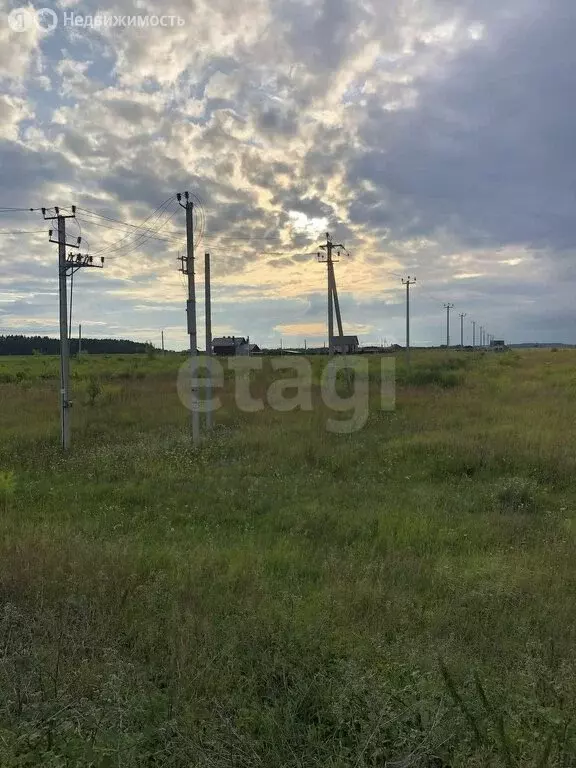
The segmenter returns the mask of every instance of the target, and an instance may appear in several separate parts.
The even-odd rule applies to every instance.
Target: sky
[[[212,253],[213,335],[242,335],[263,346],[322,345],[326,340],[326,270],[316,256],[328,233],[346,248],[335,267],[345,333],[358,335],[361,344],[405,343],[405,290],[400,279],[409,275],[418,280],[411,290],[411,336],[413,345],[445,343],[447,303],[452,303],[452,340],[460,341],[460,314],[464,314],[465,342],[471,342],[472,320],[508,342],[576,343],[573,294],[576,281],[576,108],[574,104],[576,5],[573,0],[269,0],[118,0],[112,4],[69,0],[24,5],[0,0],[0,333],[58,335],[58,252],[39,208],[78,206],[77,219],[67,221],[68,238],[83,237],[81,251],[105,257],[104,270],[81,270],[74,278],[72,325],[82,324],[84,336],[130,338],[159,344],[163,328],[168,348],[186,347],[186,279],[178,270],[178,256],[185,246],[185,214],[173,196],[188,189],[195,197],[199,345],[204,344],[203,253]],[[77,19],[107,15],[108,23],[84,26]]]

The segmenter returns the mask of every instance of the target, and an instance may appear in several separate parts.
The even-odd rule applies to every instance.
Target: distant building
[[[382,355],[387,354],[393,354],[397,352],[401,352],[405,350],[405,347],[395,344],[387,346],[375,346],[375,345],[363,347],[357,351],[363,354],[378,354]]]
[[[232,356],[249,355],[249,342],[244,337],[228,336],[223,337],[214,338],[212,344],[213,354],[217,356]]]
[[[490,341],[490,348],[494,351],[505,351],[507,348],[504,340],[496,340],[494,339]]]
[[[248,346],[250,355],[258,355],[262,354],[262,350],[260,348],[257,344],[249,344]]]
[[[333,342],[336,353],[345,354],[353,354],[359,352],[359,342],[357,336],[334,336]]]

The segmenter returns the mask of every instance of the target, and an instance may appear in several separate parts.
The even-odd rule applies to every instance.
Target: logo
[[[58,17],[55,11],[49,8],[42,8],[38,10],[34,10],[23,8],[18,8],[12,10],[8,15],[8,25],[14,31],[20,32],[29,30],[35,27],[44,31],[49,32],[53,31],[58,26]]]
[[[49,8],[41,8],[36,13],[36,21],[38,26],[45,31],[50,32],[56,28],[58,24],[58,17],[55,11]]]
[[[331,359],[319,370],[306,358],[271,357],[264,362],[263,357],[228,357],[226,366],[216,357],[204,356],[187,359],[180,368],[177,381],[177,391],[182,404],[194,414],[211,414],[224,407],[221,395],[227,395],[228,406],[234,401],[237,409],[244,413],[255,414],[268,408],[279,413],[297,411],[318,413],[329,433],[351,434],[363,428],[368,419],[371,406],[380,411],[395,411],[395,359],[382,358],[379,372],[373,370],[371,375],[369,362],[364,358],[348,359],[344,357]],[[255,398],[253,389],[258,389],[260,396]],[[317,379],[318,372],[320,376],[319,387]],[[201,373],[210,374],[202,378]],[[285,376],[288,371],[293,375]]]

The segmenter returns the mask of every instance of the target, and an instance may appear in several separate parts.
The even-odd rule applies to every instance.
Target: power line
[[[180,243],[185,239],[181,236],[167,234],[162,236],[158,235],[148,235],[149,239],[161,241],[169,243]],[[117,227],[87,219],[79,217],[78,220],[89,226],[95,226],[106,229],[109,231],[114,231],[121,232],[126,231]]]
[[[113,243],[99,250],[95,255],[114,252],[123,248],[122,243],[133,237],[140,238],[146,234],[157,234],[157,231],[152,229],[152,225],[144,226],[151,220],[162,216],[166,207],[175,199],[173,195],[161,204],[136,228],[140,230],[140,234],[134,235],[127,233]],[[82,209],[93,215],[99,216],[86,209]],[[133,245],[133,243],[128,242],[127,245]],[[107,218],[103,216],[101,218]]]
[[[137,237],[138,242],[130,243],[116,250],[121,250],[125,251],[120,255],[124,257],[137,250],[154,237],[144,234]],[[161,225],[164,226],[176,215],[177,211],[174,211],[166,221]]]
[[[10,231],[0,230],[0,235],[13,235],[30,234],[34,234],[41,233],[45,234],[45,229],[40,229],[38,230],[28,230]]]
[[[85,216],[89,215],[93,217],[97,217],[120,225],[126,228],[131,228],[142,233],[142,225],[136,225],[128,222],[124,222],[116,219],[79,208],[78,210],[82,211],[83,215],[79,218],[86,223],[96,226],[107,228],[114,231],[122,232],[123,230],[118,227],[114,227],[101,222],[97,222],[91,219],[86,219]],[[166,240],[168,241],[172,239],[177,240],[183,240],[182,236],[174,234],[165,233],[163,237],[157,236],[152,236],[156,239]]]
[[[21,212],[34,212],[41,211],[41,208],[15,208],[5,207],[0,209],[0,214],[4,213]]]
[[[146,235],[156,235],[160,230],[162,225],[155,229],[153,228],[160,222],[165,210],[172,200],[167,200],[152,213],[142,224],[154,219],[159,219],[147,227],[142,226],[140,233],[135,235],[126,233],[116,241],[103,249],[98,253],[112,253],[135,244],[130,240],[135,237],[135,242],[141,241]]]

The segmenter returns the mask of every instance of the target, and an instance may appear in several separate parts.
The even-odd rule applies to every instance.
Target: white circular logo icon
[[[11,29],[15,31],[25,31],[35,25],[35,14],[26,9],[20,8],[18,9],[13,9],[8,15],[8,23]]]
[[[55,11],[49,8],[41,8],[36,13],[36,22],[41,29],[50,32],[56,28],[58,24],[58,17]]]
[[[36,11],[24,8],[18,8],[12,10],[8,15],[8,24],[11,29],[15,31],[26,31],[34,27],[49,32],[53,31],[58,25],[58,17],[56,12],[49,8],[42,8]]]

